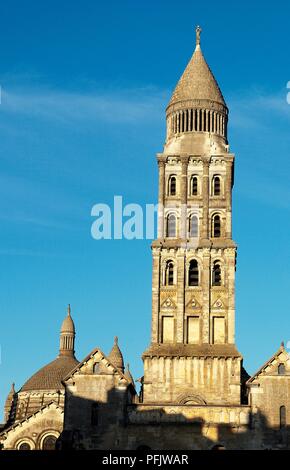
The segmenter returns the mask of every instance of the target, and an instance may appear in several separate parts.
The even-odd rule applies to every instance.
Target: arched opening
[[[151,448],[149,446],[145,445],[139,445],[136,449],[137,452],[147,452],[151,451]]]
[[[224,446],[221,444],[218,444],[214,445],[211,449],[211,450],[216,451],[226,450],[225,446]]]
[[[278,375],[285,375],[285,365],[281,363],[280,365],[279,363],[278,370]]]
[[[191,177],[190,192],[191,196],[197,196],[198,194],[198,180],[197,176],[193,176]]]
[[[189,236],[194,238],[198,237],[198,217],[194,215],[192,215],[189,220]]]
[[[167,218],[167,237],[171,237],[172,238],[176,237],[176,216],[173,214],[169,214]]]
[[[168,189],[168,194],[171,196],[176,196],[176,176],[172,175],[174,176],[170,176],[169,180]]]
[[[198,286],[199,284],[199,273],[198,264],[197,260],[191,260],[189,265],[188,278],[188,285],[191,286]]]
[[[219,261],[215,261],[213,266],[212,279],[212,285],[215,286],[221,286],[222,280],[221,270],[221,266]]]
[[[286,408],[285,406],[281,406],[280,409],[280,429],[284,428],[285,426],[286,428]]]
[[[171,261],[167,261],[165,269],[165,285],[172,286],[170,285],[174,285],[174,265],[172,261],[170,260]]]
[[[31,450],[31,445],[27,442],[23,442],[19,444],[18,449],[18,450],[27,451]]]
[[[221,220],[219,215],[217,214],[213,216],[212,221],[212,237],[217,238],[221,237]]]
[[[45,450],[55,450],[56,448],[57,437],[56,437],[53,435],[49,435],[45,437],[42,444],[42,449]]]
[[[100,365],[99,363],[95,363],[93,366],[93,373],[95,374],[99,374],[100,372]]]
[[[216,175],[213,178],[213,195],[216,196],[220,196],[221,194],[221,181],[220,176]]]

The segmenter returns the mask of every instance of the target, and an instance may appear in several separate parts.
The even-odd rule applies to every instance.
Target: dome
[[[110,354],[109,352],[108,358],[112,363],[113,365],[122,370],[123,373],[124,369],[124,365],[123,356],[120,349],[118,345],[118,337],[116,336],[114,340],[114,344],[112,348]]]
[[[72,370],[76,367],[79,363],[75,357],[69,356],[59,356],[53,361],[48,364],[35,373],[32,377],[28,379],[21,389],[21,392],[25,391],[44,390],[58,390],[64,388],[61,382],[64,377]]]

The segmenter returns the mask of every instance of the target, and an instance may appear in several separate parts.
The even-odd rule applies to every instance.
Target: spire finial
[[[68,316],[71,316],[71,308],[70,304],[68,304],[67,313],[68,311]]]
[[[118,336],[115,336],[114,339],[114,344],[116,344],[117,346],[118,342]]]
[[[284,341],[281,342],[281,347],[284,348]]]
[[[200,26],[198,24],[195,31],[196,31],[196,46],[200,46],[200,37],[202,30]]]

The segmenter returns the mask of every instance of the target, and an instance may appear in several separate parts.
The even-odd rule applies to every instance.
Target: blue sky
[[[173,89],[192,53],[195,41],[194,26],[202,25],[202,50],[218,81],[230,109],[229,135],[231,150],[236,153],[235,184],[233,197],[234,237],[238,244],[236,338],[247,369],[251,374],[277,350],[282,340],[290,340],[289,260],[290,204],[289,148],[290,106],[286,101],[286,85],[289,80],[290,5],[278,0],[274,4],[258,2],[198,1],[97,2],[93,1],[24,2],[12,1],[1,4],[0,63],[1,103],[0,108],[0,241],[1,327],[0,406],[14,380],[18,389],[30,375],[57,355],[60,325],[70,302],[77,330],[76,353],[80,360],[96,345],[109,352],[115,334],[136,379],[142,375],[141,354],[150,341],[151,297],[151,264],[150,241],[96,241],[90,236],[92,206],[99,202],[112,203],[114,195],[122,195],[125,203],[155,203],[157,199],[157,169],[155,154],[163,149],[165,128],[164,111]]]

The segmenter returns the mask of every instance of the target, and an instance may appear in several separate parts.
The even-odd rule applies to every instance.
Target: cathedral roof
[[[117,375],[122,382],[126,383],[131,385],[131,390],[134,390],[134,394],[136,393],[132,376],[125,373],[121,369],[116,367],[115,363],[114,363],[99,348],[95,348],[72,370],[64,377],[63,382],[69,381],[74,375],[83,374],[90,374],[93,369],[95,364],[97,364],[100,366],[101,374],[106,374]]]
[[[66,375],[78,365],[78,362],[75,357],[69,356],[60,356],[56,358],[56,359],[40,369],[30,378],[26,382],[23,386],[20,391],[49,390],[56,390],[63,389],[64,387],[61,381]]]
[[[197,44],[194,53],[180,79],[173,93],[170,101],[168,107],[181,101],[196,100],[207,100],[217,102],[225,106],[226,106],[223,96],[217,82],[204,57],[200,47],[200,33],[201,29],[197,26]]]
[[[144,352],[142,357],[164,356],[173,357],[183,357],[181,356],[190,357],[241,357],[241,355],[236,348],[234,344],[190,344],[170,343],[156,344],[151,344],[148,349]]]
[[[109,352],[108,358],[116,367],[122,370],[123,373],[124,369],[124,362],[122,353],[118,345],[118,338],[117,335],[114,339],[114,344],[112,348],[110,354]]]
[[[267,361],[263,364],[261,368],[252,376],[248,379],[247,384],[249,385],[254,382],[260,377],[268,374],[272,374],[279,364],[279,363],[283,363],[287,361],[289,361],[290,357],[286,350],[284,346],[284,343],[282,342],[280,347],[276,353]]]

